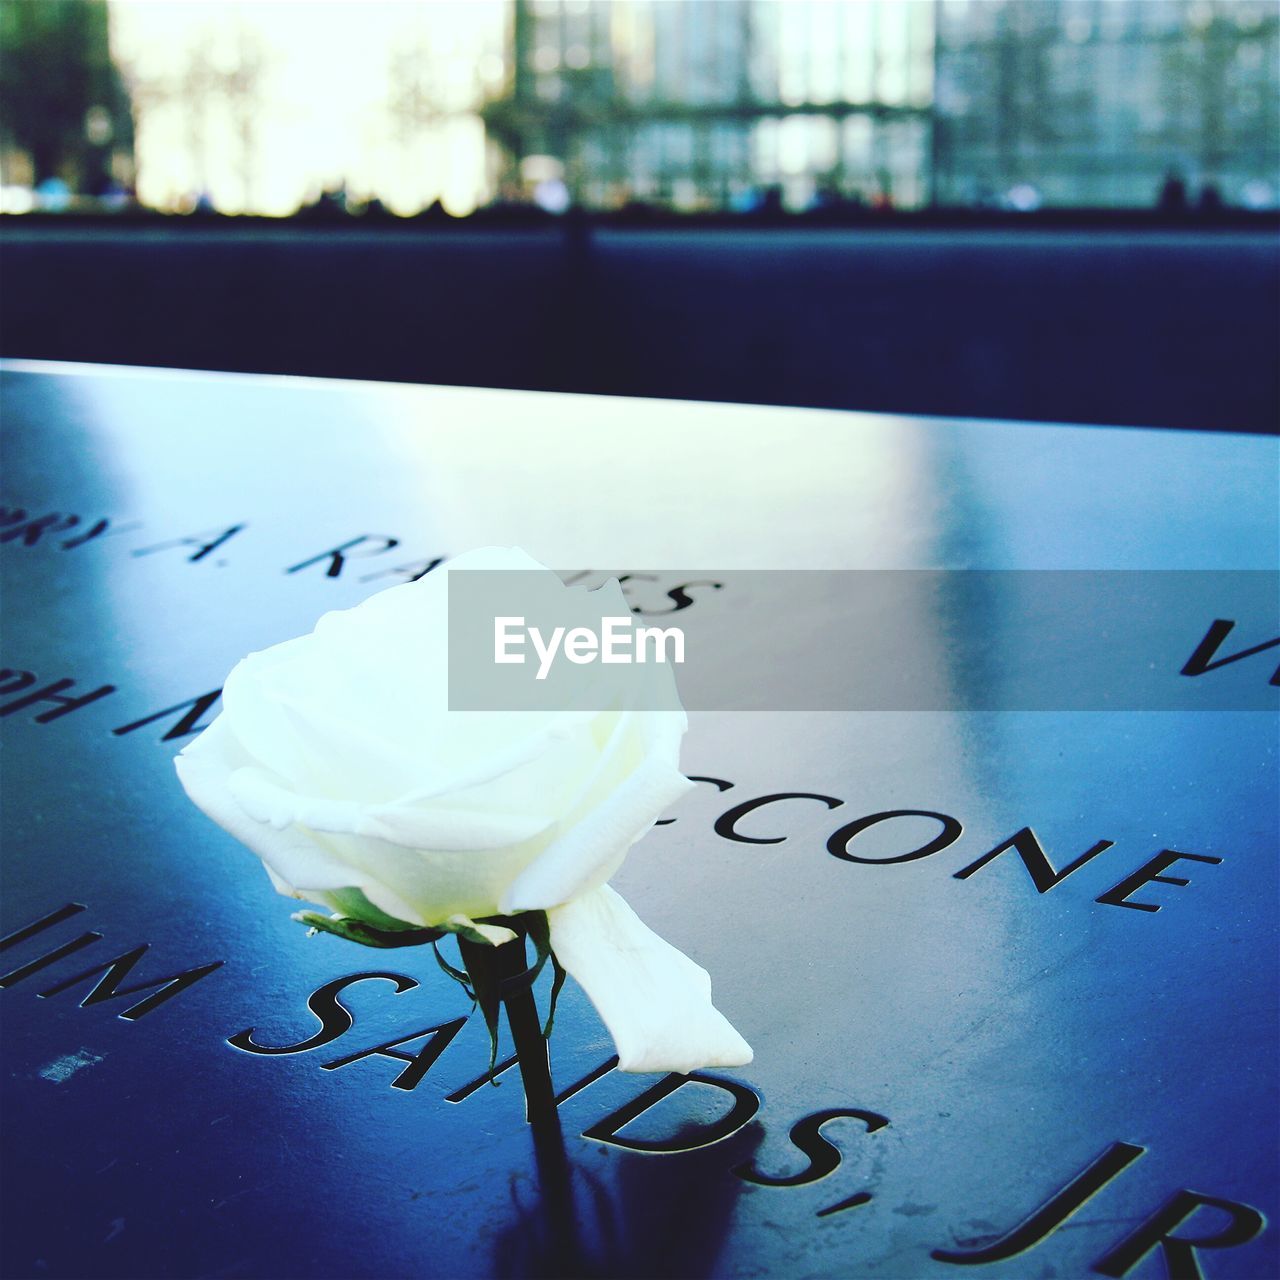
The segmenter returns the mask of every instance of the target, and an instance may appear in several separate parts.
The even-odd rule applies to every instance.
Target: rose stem
[[[531,1124],[556,1118],[556,1108],[549,1063],[548,1045],[542,1030],[531,984],[503,999],[515,1047],[526,1099],[526,1119]],[[494,958],[499,981],[521,975],[527,970],[525,939],[523,935],[496,948]]]

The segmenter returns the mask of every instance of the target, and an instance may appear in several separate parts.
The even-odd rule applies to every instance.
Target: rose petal
[[[236,770],[227,782],[231,795],[253,819],[279,829],[295,823],[322,832],[371,837],[409,848],[458,851],[478,851],[509,847],[533,838],[551,824],[552,819],[542,813],[512,814],[451,810],[440,807],[415,809],[400,805],[369,805],[362,802],[301,796],[275,782],[266,772],[252,765]]]
[[[501,914],[554,907],[598,887],[617,870],[626,851],[651,827],[656,819],[675,800],[693,786],[669,760],[645,758],[603,802],[566,830],[512,882],[499,901]]]
[[[454,931],[471,931],[481,936],[491,945],[496,947],[515,940],[518,936],[511,928],[480,923],[463,914],[454,914],[445,922],[445,926]]]
[[[175,758],[175,768],[187,795],[201,810],[266,862],[273,874],[292,888],[300,884],[312,889],[337,889],[352,885],[351,868],[335,858],[297,829],[277,830],[251,817],[234,798],[227,783],[231,774],[247,763],[247,758],[230,731],[225,716],[221,715]]]
[[[384,913],[408,924],[426,924],[420,914],[375,877],[365,874],[324,846],[305,830],[293,826],[280,830],[256,820],[241,807],[227,784],[232,773],[248,764],[248,758],[236,740],[222,714],[174,759],[179,779],[190,799],[207,815],[263,860],[275,890],[286,896],[325,903],[327,892],[357,888]]]
[[[460,556],[419,580],[377,593],[351,609],[324,614],[311,633],[252,654],[237,664],[224,683],[223,706],[235,736],[252,758],[299,794],[342,796],[374,804],[444,795],[496,778],[543,751],[542,738],[565,718],[554,713],[448,712],[448,576],[455,570],[498,570],[528,572],[537,582],[537,591],[555,600],[570,593],[553,573],[515,548],[486,548]]]
[[[686,1073],[703,1067],[744,1065],[752,1061],[752,1051],[743,1038],[710,1002],[710,979],[706,971],[646,927],[614,889],[604,886],[548,913],[551,947],[560,963],[584,989],[612,1035],[619,1054],[619,1070],[634,1072],[662,1071]]]

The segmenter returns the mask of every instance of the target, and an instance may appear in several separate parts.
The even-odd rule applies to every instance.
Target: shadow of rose
[[[683,1124],[670,1137],[673,1145],[686,1143],[693,1149],[659,1154],[623,1150],[593,1170],[595,1144],[572,1138],[567,1149],[557,1117],[532,1134],[538,1175],[535,1193],[512,1191],[513,1219],[495,1238],[493,1274],[506,1280],[533,1280],[545,1277],[584,1280],[600,1277],[702,1277],[712,1272],[727,1236],[734,1207],[746,1184],[731,1172],[738,1165],[751,1159],[763,1138],[763,1127],[755,1120],[730,1137],[701,1148],[694,1145],[705,1137],[699,1124]]]

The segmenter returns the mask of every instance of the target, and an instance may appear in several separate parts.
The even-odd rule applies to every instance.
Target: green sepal
[[[557,1002],[568,973],[551,950],[549,922],[545,911],[529,911],[514,917],[495,917],[485,922],[516,928],[518,936],[529,936],[535,949],[535,964],[510,977],[500,979],[494,962],[495,944],[476,930],[463,926],[432,928],[398,923],[380,927],[351,917],[301,910],[291,918],[307,926],[311,934],[325,932],[372,948],[392,948],[430,944],[438,964],[444,973],[462,986],[467,995],[481,1010],[490,1038],[489,1082],[497,1087],[496,1071],[500,1017],[503,1001],[522,993],[533,986],[549,958],[553,968],[548,1015],[541,1034],[548,1040],[552,1032]],[[451,934],[456,936],[465,971],[452,966],[441,954],[436,943]]]
[[[293,914],[292,919],[306,925],[313,932],[326,932],[363,945],[378,948],[393,948],[418,945],[436,941],[445,936],[445,932],[438,929],[407,925],[395,928],[381,928],[347,917],[325,915],[315,911],[301,911]]]
[[[535,963],[520,974],[503,980],[500,991],[504,999],[518,994],[532,986],[549,959],[553,968],[553,980],[551,988],[548,1014],[543,1030],[544,1038],[549,1039],[553,1026],[556,1007],[561,990],[567,977],[567,973],[551,949],[550,940],[549,919],[544,911],[530,911],[521,915],[520,919],[535,949]]]
[[[463,970],[458,969],[448,963],[440,953],[437,942],[432,942],[432,949],[439,966],[445,974],[460,985],[472,1001],[476,1002],[476,995],[470,984],[470,979],[467,973]]]
[[[551,960],[553,967],[553,980],[550,992],[548,1015],[543,1030],[544,1038],[549,1040],[553,1030],[554,1020],[558,999],[562,988],[567,977],[567,971],[560,963],[555,955],[551,953]]]

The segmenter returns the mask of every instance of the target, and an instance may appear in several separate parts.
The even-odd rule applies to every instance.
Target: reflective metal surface
[[[1103,569],[1276,569],[1280,564],[1277,442],[1260,438],[987,423],[481,391],[10,365],[3,375],[3,902],[3,1274],[15,1276],[988,1276],[1266,1277],[1278,1271],[1276,886],[1277,723],[1270,711],[696,713],[683,763],[703,784],[635,848],[616,882],[647,922],[711,970],[718,1004],[756,1048],[752,1066],[686,1082],[603,1072],[612,1045],[587,1000],[569,984],[551,1047],[564,1143],[533,1142],[514,1071],[474,1090],[489,1056],[484,1026],[472,1017],[416,1077],[412,1060],[469,1006],[422,951],[375,952],[302,932],[254,859],[184,799],[170,763],[236,659],[477,544],[516,544],[556,567]],[[1210,664],[1280,636],[1280,619],[1212,611],[1194,599],[1187,654],[1224,619]],[[1272,680],[1280,645],[1179,680]],[[980,636],[989,619],[980,598],[946,600],[945,635]],[[129,974],[102,988],[103,970],[145,943]],[[1070,661],[1049,633],[1035,647],[1046,667]]]

